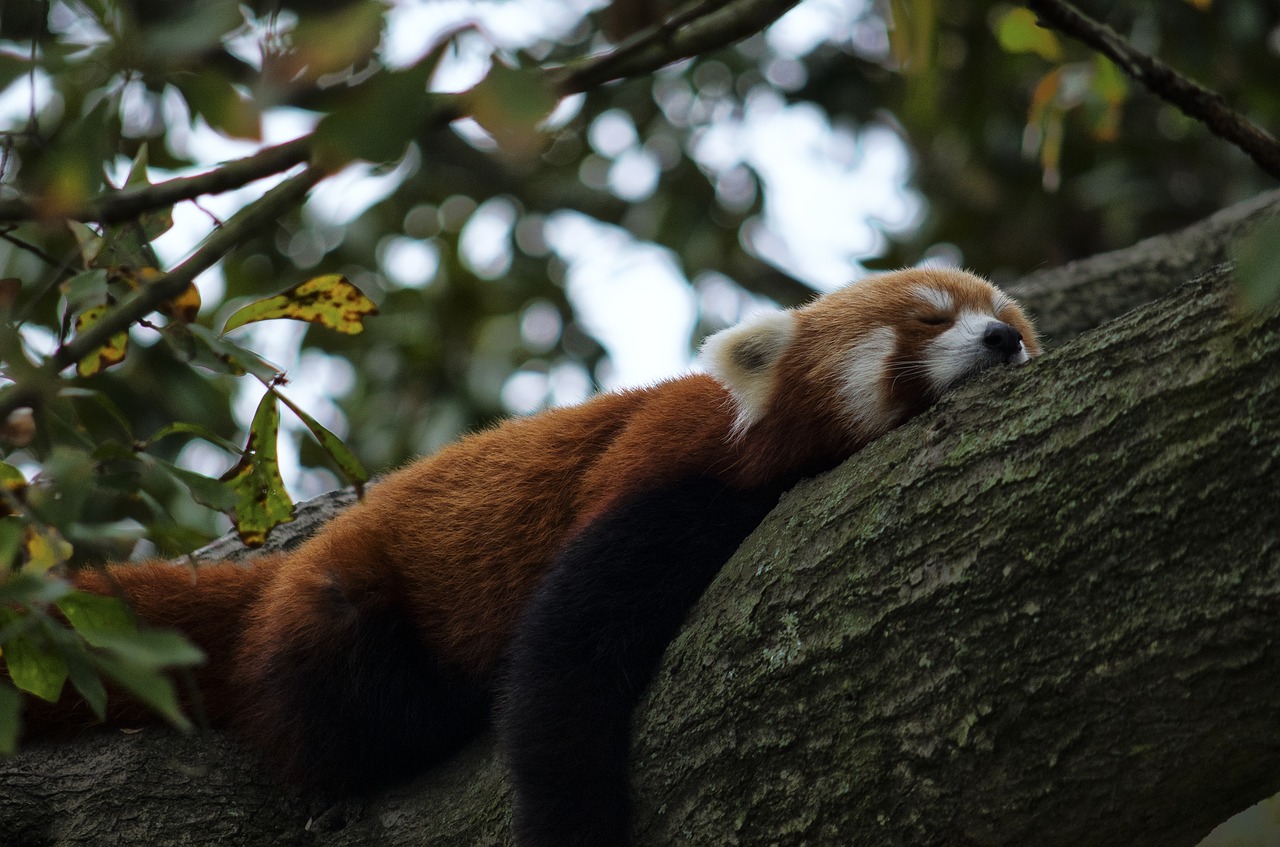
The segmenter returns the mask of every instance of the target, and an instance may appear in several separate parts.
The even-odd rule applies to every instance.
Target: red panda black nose
[[[1007,361],[1021,350],[1022,334],[1013,327],[1005,323],[997,321],[993,321],[987,325],[982,337],[983,344],[989,349],[998,354],[1002,360]]]

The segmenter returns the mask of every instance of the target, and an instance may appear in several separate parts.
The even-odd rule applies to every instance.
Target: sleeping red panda
[[[79,575],[80,586],[105,593],[117,582],[143,620],[187,633],[211,658],[198,677],[208,717],[235,725],[297,784],[323,790],[362,791],[424,769],[471,739],[495,709],[501,745],[513,774],[515,843],[522,846],[626,844],[628,731],[631,710],[688,609],[744,538],[796,480],[830,467],[927,408],[945,390],[991,365],[1025,362],[1040,351],[1031,325],[1014,301],[975,275],[949,270],[915,269],[864,279],[799,309],[756,317],[708,339],[700,356],[706,372],[503,423],[392,474],[300,548],[242,565],[219,562],[191,570],[158,562]]]

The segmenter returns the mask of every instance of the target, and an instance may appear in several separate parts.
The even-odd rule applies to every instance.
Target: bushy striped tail
[[[186,679],[177,681],[184,712],[194,718],[218,725],[231,719],[236,695],[229,683],[248,611],[278,566],[279,557],[261,557],[248,563],[216,562],[193,568],[184,563],[154,562],[112,565],[104,569],[80,571],[73,580],[77,588],[95,594],[120,597],[128,603],[142,627],[179,632],[203,651],[207,660]],[[30,697],[22,715],[26,739],[65,736],[100,722],[78,692],[68,683],[58,703],[52,704]],[[107,722],[114,725],[157,722],[157,714],[108,682]]]

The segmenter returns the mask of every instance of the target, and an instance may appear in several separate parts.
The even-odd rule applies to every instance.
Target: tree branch
[[[1230,108],[1223,97],[1179,73],[1158,59],[1140,52],[1114,30],[1090,18],[1064,0],[1026,0],[1026,6],[1037,14],[1042,24],[1081,41],[1109,58],[1127,74],[1161,98],[1176,106],[1187,115],[1201,121],[1213,132],[1246,152],[1263,171],[1280,180],[1280,145],[1270,134]]]
[[[17,408],[33,403],[31,384],[43,377],[50,381],[61,371],[108,342],[112,336],[125,330],[166,302],[181,294],[198,275],[209,268],[247,237],[268,227],[290,208],[302,200],[308,191],[326,175],[319,168],[309,167],[270,190],[259,199],[243,209],[222,227],[214,231],[190,258],[154,282],[139,289],[111,310],[87,330],[59,349],[38,370],[38,378],[17,382],[0,394],[0,421]]]
[[[101,195],[77,208],[59,211],[58,217],[109,225],[131,220],[145,213],[204,195],[230,191],[262,178],[285,171],[307,160],[310,152],[310,140],[302,138],[264,149],[246,158],[220,165],[206,173],[188,177],[182,177],[146,186],[126,188]],[[44,216],[39,204],[26,198],[0,201],[0,221],[25,221]]]
[[[1048,348],[1058,346],[1107,320],[1131,311],[1168,294],[1185,280],[1203,275],[1215,266],[1229,262],[1229,246],[1266,221],[1280,214],[1280,190],[1273,190],[1222,210],[1206,219],[1178,231],[1153,236],[1127,248],[1093,256],[1027,275],[1008,289],[1037,317],[1036,326]]]
[[[725,3],[714,0],[694,0],[661,21],[629,37],[610,52],[573,62],[549,72],[557,88],[565,93],[580,92],[617,79],[648,74],[676,61],[725,47],[762,30],[798,4],[799,0],[731,0]]]

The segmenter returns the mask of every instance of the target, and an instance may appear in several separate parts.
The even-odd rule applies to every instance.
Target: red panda
[[[631,709],[688,609],[744,538],[797,479],[832,467],[874,439],[920,413],[948,388],[991,365],[1023,363],[1040,351],[1030,322],[1013,300],[973,274],[916,268],[862,280],[797,309],[757,317],[710,337],[700,353],[705,372],[502,423],[393,473],[301,547],[244,566],[217,562],[197,569],[154,563],[80,575],[81,587],[104,593],[118,583],[142,620],[183,631],[211,657],[198,679],[208,715],[240,728],[295,783],[325,790],[359,791],[418,772],[471,739],[493,712],[515,789],[514,833],[519,846],[626,844],[628,729]]]

